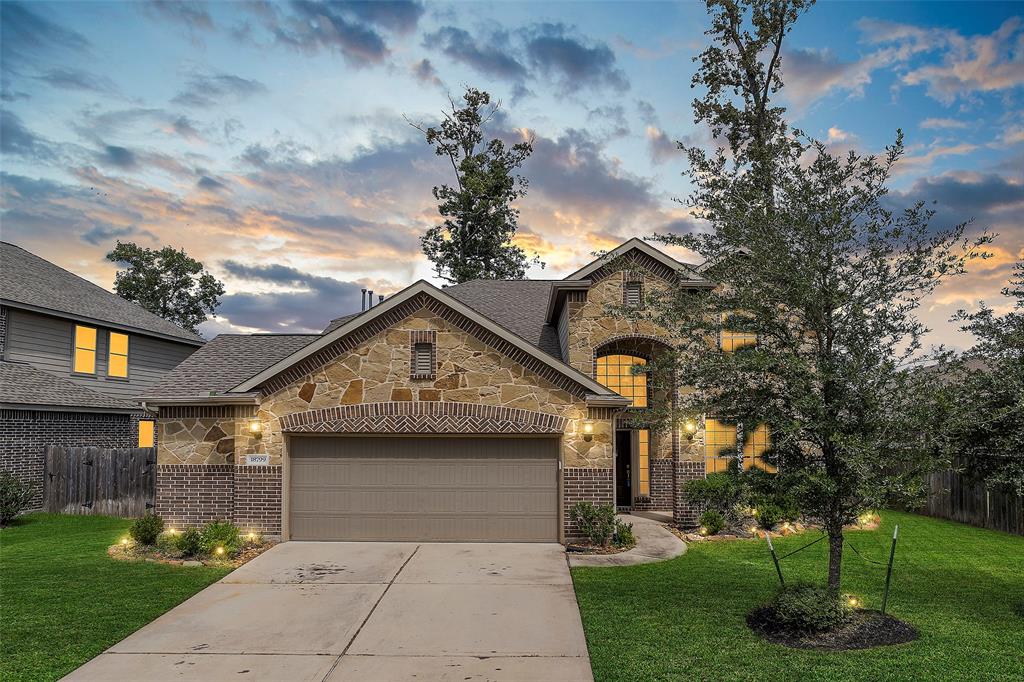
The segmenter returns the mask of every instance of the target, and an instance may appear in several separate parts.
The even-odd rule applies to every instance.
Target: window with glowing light
[[[108,367],[107,372],[108,376],[120,378],[127,378],[128,374],[128,349],[129,339],[127,334],[110,332],[109,337],[108,362]]]
[[[138,425],[138,447],[143,448],[149,448],[154,446],[155,440],[155,422],[151,420],[141,420]]]
[[[647,361],[643,358],[629,355],[615,354],[597,358],[596,373],[596,380],[603,385],[623,396],[633,400],[632,406],[641,408],[648,407],[648,388],[647,375],[643,373],[634,373],[634,367],[647,365]]]
[[[704,446],[705,454],[705,473],[714,473],[727,471],[729,462],[736,459],[737,433],[736,426],[709,417],[705,422]]]
[[[744,469],[757,468],[774,474],[778,469],[764,461],[763,454],[770,445],[770,435],[767,425],[762,423],[751,431],[745,433],[743,452],[743,461]]]
[[[649,465],[650,443],[650,431],[646,429],[642,429],[638,431],[638,452],[637,461],[638,467],[637,494],[641,496],[648,496],[650,493],[650,470]]]
[[[79,325],[75,326],[73,367],[74,373],[94,374],[96,370],[96,354],[97,332],[95,328]]]
[[[757,342],[757,337],[756,333],[750,332],[744,332],[729,330],[727,327],[730,315],[723,312],[722,317],[722,328],[720,334],[720,347],[723,352],[733,352],[745,347],[756,346]]]

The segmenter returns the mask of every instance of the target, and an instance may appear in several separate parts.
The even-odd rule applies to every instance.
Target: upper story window
[[[76,373],[95,374],[96,368],[97,329],[76,324],[74,337],[73,371]]]
[[[744,331],[732,331],[727,328],[729,317],[735,317],[735,313],[731,316],[728,314],[722,313],[722,322],[723,326],[720,333],[720,347],[723,352],[732,352],[745,347],[756,346],[758,340],[756,333]]]
[[[114,332],[110,332],[109,337],[109,348],[107,373],[109,377],[127,378],[128,374],[128,358],[129,338],[127,334]]]
[[[155,442],[155,422],[152,420],[141,420],[138,424],[138,447],[143,448],[153,447]]]
[[[634,366],[646,366],[647,362],[644,358],[628,355],[615,354],[596,358],[596,381],[625,397],[633,399],[632,407],[648,407],[648,385],[646,373],[634,373]]]

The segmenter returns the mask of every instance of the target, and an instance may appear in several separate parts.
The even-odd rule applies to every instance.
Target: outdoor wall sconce
[[[691,419],[687,419],[684,424],[684,430],[687,436],[687,441],[692,441],[697,429],[697,425],[695,421]]]
[[[252,436],[257,439],[262,438],[262,421],[258,418],[254,418],[249,421],[249,431]]]
[[[594,421],[590,419],[584,419],[582,425],[583,440],[586,442],[591,442],[593,438],[594,432]]]

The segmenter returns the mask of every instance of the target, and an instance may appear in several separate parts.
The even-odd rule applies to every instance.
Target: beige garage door
[[[557,482],[558,439],[546,438],[418,437],[293,437],[290,442],[290,533],[293,540],[465,541],[558,541],[558,505]]]

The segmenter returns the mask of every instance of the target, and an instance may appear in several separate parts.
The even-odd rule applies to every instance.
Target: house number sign
[[[248,466],[269,465],[269,454],[247,454],[245,457],[245,464]]]

